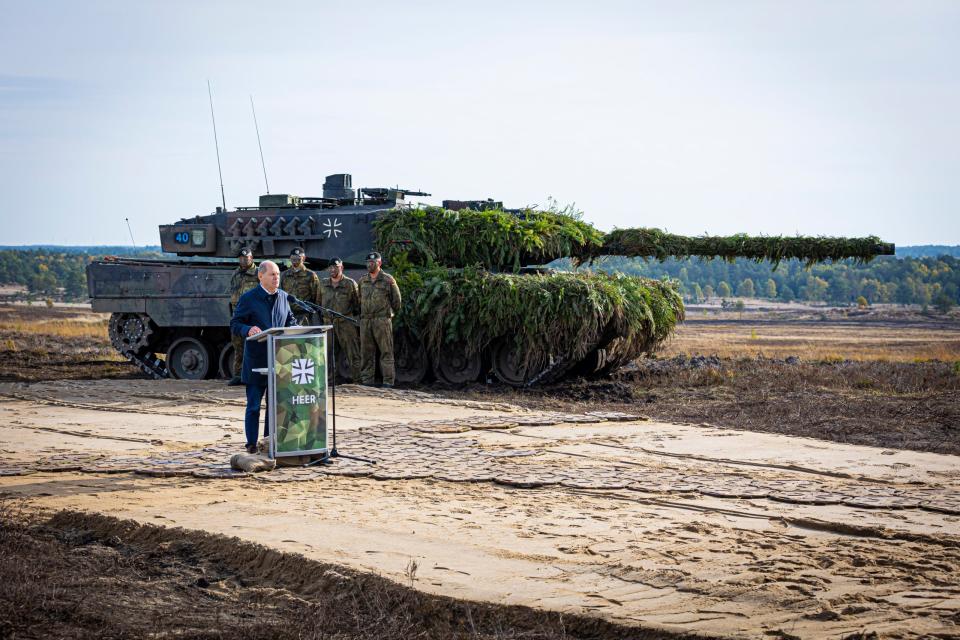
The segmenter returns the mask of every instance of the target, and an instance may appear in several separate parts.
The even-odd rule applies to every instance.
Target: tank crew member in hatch
[[[245,339],[273,327],[297,326],[297,321],[290,309],[287,292],[279,289],[280,275],[278,266],[273,261],[263,261],[258,268],[259,285],[241,296],[233,315],[230,326],[232,334],[244,338],[244,354],[241,378],[246,387],[247,402],[245,416],[246,451],[250,453],[256,453],[259,427],[260,407],[267,388],[268,376],[252,371],[256,368],[268,367],[267,343],[250,341]],[[269,435],[269,414],[264,419],[264,436]]]
[[[394,349],[393,344],[392,316],[400,310],[401,302],[401,295],[395,279],[387,273],[381,270],[382,259],[379,253],[371,252],[366,259],[368,273],[359,280],[359,287],[361,306],[361,321],[360,328],[362,383],[368,385],[374,385],[377,350],[381,353],[380,364],[384,387],[392,387],[395,382]]]
[[[280,287],[296,298],[314,304],[320,297],[320,280],[316,273],[305,266],[305,255],[302,248],[296,247],[290,252],[290,267],[281,276]],[[312,313],[298,307],[294,309],[295,315],[300,325],[305,326],[313,325]]]
[[[232,316],[240,296],[259,284],[258,276],[250,248],[242,248],[238,256],[238,267],[232,275],[230,287],[231,296],[230,301],[230,312]],[[232,377],[227,384],[231,386],[238,386],[242,383],[240,374],[243,363],[243,338],[239,336],[231,336],[231,340],[234,350],[233,356]]]

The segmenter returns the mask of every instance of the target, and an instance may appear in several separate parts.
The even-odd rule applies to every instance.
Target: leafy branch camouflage
[[[524,356],[524,365],[536,369],[541,367],[552,357],[575,361],[601,345],[616,355],[618,361],[626,362],[654,348],[667,338],[684,313],[681,298],[671,283],[628,276],[586,272],[570,272],[541,275],[494,274],[475,267],[455,270],[406,268],[398,270],[395,262],[394,269],[402,288],[405,303],[398,322],[410,327],[432,353],[438,353],[444,344],[463,343],[471,354],[482,351],[498,338],[508,336]]]
[[[481,264],[492,270],[519,270],[522,265],[547,263],[558,257],[578,255],[588,248],[600,246],[602,234],[590,225],[565,215],[549,212],[528,211],[513,213],[500,210],[477,211],[465,210],[455,212],[436,207],[419,209],[394,209],[380,216],[374,224],[381,253],[395,271],[393,259],[398,253],[406,253],[412,262],[423,265],[440,264],[450,267],[462,267]]]
[[[732,262],[739,257],[749,258],[758,262],[769,261],[778,264],[783,260],[802,259],[808,267],[817,263],[853,258],[859,263],[868,263],[878,255],[889,255],[893,253],[893,245],[883,242],[875,236],[860,238],[816,237],[802,236],[790,237],[776,236],[772,237],[741,234],[730,236],[708,236],[692,237],[675,235],[651,228],[634,228],[630,229],[617,229],[606,235],[601,247],[590,247],[580,254],[572,257],[590,259],[602,256],[653,257],[663,261],[670,257],[685,258],[694,256],[709,259],[716,257]]]
[[[670,234],[655,228],[617,229],[606,235],[578,218],[560,212],[527,210],[516,213],[499,210],[477,211],[467,210],[451,211],[431,207],[420,209],[394,209],[382,215],[374,224],[379,248],[390,263],[399,253],[405,253],[410,262],[424,266],[439,264],[454,268],[480,264],[493,271],[518,271],[522,265],[545,264],[566,256],[580,262],[604,256],[649,257],[664,260],[671,256],[733,259],[740,257],[776,262],[799,257],[809,266],[821,262],[853,258],[866,264],[875,256],[893,254],[893,246],[873,236],[860,238],[753,236],[746,235],[689,237]]]

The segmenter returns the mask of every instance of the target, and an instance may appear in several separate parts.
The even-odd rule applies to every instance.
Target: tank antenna
[[[227,208],[225,202],[225,198],[220,158],[219,153],[219,149],[212,98],[212,91],[210,82],[208,78],[208,91],[215,142],[215,146],[218,166],[218,172],[220,180],[220,184],[223,207],[223,211],[226,212]]]
[[[126,223],[131,240],[132,245],[135,250],[137,249],[137,245],[136,244],[133,236],[131,227],[129,222],[129,218],[125,218]]]
[[[251,93],[250,100],[251,108],[255,125],[261,161],[264,177],[266,188],[266,194],[270,195],[269,187],[262,148],[261,140],[255,111],[253,98]]]

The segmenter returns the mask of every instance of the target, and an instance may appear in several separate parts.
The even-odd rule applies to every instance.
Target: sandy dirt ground
[[[337,397],[340,452],[376,458],[376,466],[343,459],[328,467],[288,468],[254,476],[229,472],[226,461],[242,446],[243,392],[216,382],[113,380],[0,384],[0,490],[43,509],[73,509],[229,535],[320,560],[380,574],[429,593],[602,617],[619,624],[724,637],[838,637],[868,631],[888,638],[960,635],[960,465],[956,456],[845,445],[797,437],[646,420],[626,413],[562,414],[530,411],[502,403],[453,400],[422,392],[341,386]]]

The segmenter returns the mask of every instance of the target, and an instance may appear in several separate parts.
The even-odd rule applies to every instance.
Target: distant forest
[[[28,289],[28,295],[12,297],[49,298],[70,301],[84,300],[88,297],[85,268],[89,262],[107,255],[157,258],[161,257],[160,247],[145,247],[141,248],[108,246],[94,247],[74,247],[53,246],[49,247],[0,247],[0,285],[19,285]]]
[[[793,300],[841,304],[856,303],[861,295],[867,304],[882,303],[933,305],[947,308],[960,302],[960,258],[944,255],[939,257],[880,257],[865,265],[858,265],[852,260],[816,265],[809,269],[799,260],[785,261],[775,268],[769,263],[757,263],[743,258],[729,264],[723,260],[671,259],[663,262],[618,258],[607,258],[593,268],[658,279],[667,278],[679,281],[680,291],[687,301],[698,302],[713,298],[727,299],[732,297],[761,298],[788,302]]]
[[[800,261],[784,261],[775,270],[771,264],[739,259],[730,264],[722,260],[672,259],[662,262],[622,258],[606,258],[592,268],[660,279],[667,278],[676,280],[685,299],[694,303],[712,298],[750,297],[786,301],[820,301],[841,304],[855,304],[861,295],[869,304],[884,303],[948,306],[960,303],[960,247],[954,246],[898,247],[896,257],[881,257],[864,266],[850,261],[818,265],[806,270]],[[48,298],[76,301],[87,299],[85,267],[91,260],[107,255],[159,258],[164,256],[158,247],[0,247],[0,285],[20,285],[28,291],[18,297]],[[557,261],[551,266],[569,268],[569,261]]]

